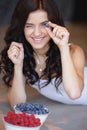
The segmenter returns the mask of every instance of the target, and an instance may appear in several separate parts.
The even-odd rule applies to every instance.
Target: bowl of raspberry
[[[23,112],[29,115],[34,114],[36,118],[39,118],[41,122],[41,125],[43,125],[43,124],[46,120],[49,114],[49,112],[48,108],[43,105],[44,104],[34,103],[22,103],[15,105],[14,108],[13,108],[16,113],[23,113]]]
[[[34,116],[34,114],[28,115],[25,113],[16,113],[12,111],[11,111],[7,113],[8,114],[4,116],[3,121],[4,125],[6,130],[40,130],[41,124],[40,119]]]

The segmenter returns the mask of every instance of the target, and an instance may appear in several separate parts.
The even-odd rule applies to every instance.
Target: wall
[[[17,0],[0,0],[0,24],[8,24],[10,21],[12,14],[13,11],[15,7],[17,2],[19,1]],[[72,19],[73,11],[73,6],[74,8],[73,4],[74,6],[73,2],[74,4],[74,0],[55,0],[57,4],[62,12],[63,17],[64,21],[70,22]]]
[[[81,1],[83,0],[55,0],[61,11],[63,16],[64,21],[67,22],[74,22],[72,21],[76,22],[80,22],[78,21],[85,22],[83,21],[87,22],[87,7],[86,0]],[[8,24],[10,21],[12,14],[13,11],[16,5],[16,3],[20,0],[0,0],[0,25],[3,24]]]

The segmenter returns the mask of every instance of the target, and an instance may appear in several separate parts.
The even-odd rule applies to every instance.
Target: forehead
[[[37,23],[35,22],[41,22],[47,20],[48,20],[48,16],[46,11],[40,10],[36,10],[38,11],[35,11],[29,14],[27,21],[28,22],[32,23],[33,22]]]

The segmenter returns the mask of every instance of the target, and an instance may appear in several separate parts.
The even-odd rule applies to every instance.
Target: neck
[[[46,54],[49,48],[49,45],[47,44],[48,45],[41,49],[34,49],[35,56],[36,54],[39,58],[40,55],[41,57],[46,56]]]
[[[46,54],[37,53],[39,54],[35,53],[34,52],[34,56],[37,64],[42,65],[45,61],[47,57],[46,58]]]

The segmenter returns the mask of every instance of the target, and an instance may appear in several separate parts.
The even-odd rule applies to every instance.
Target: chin
[[[35,43],[31,44],[32,47],[36,49],[42,49],[46,47],[47,47],[48,43],[42,43],[44,42],[40,43]]]

